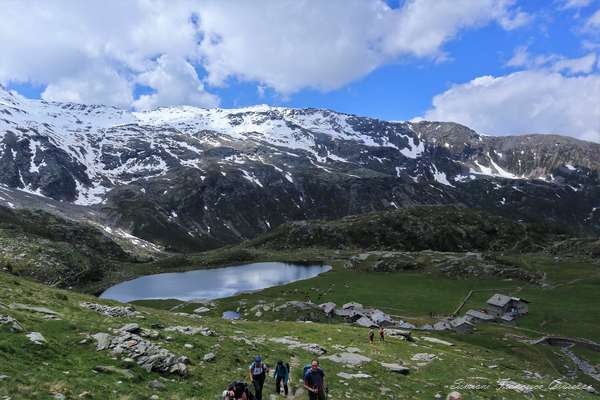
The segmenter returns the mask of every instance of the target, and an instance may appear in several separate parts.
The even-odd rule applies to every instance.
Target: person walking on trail
[[[281,391],[281,386],[283,386],[285,396],[288,396],[288,391],[289,369],[289,364],[284,364],[283,361],[278,361],[274,372],[274,376],[276,383],[276,394],[280,395]]]
[[[265,379],[268,372],[268,366],[262,362],[261,356],[256,356],[255,361],[250,365],[249,372],[250,379],[254,387],[256,400],[262,400],[262,392],[264,384]]]
[[[373,344],[374,338],[374,332],[372,328],[370,328],[369,331],[368,336],[370,345],[371,344]]]
[[[382,327],[380,327],[379,332],[380,341],[384,342],[385,340],[385,335],[384,328]]]
[[[311,368],[305,373],[304,378],[304,387],[308,392],[309,400],[326,400],[326,391],[325,382],[324,375],[325,377],[324,371],[320,368],[317,360],[312,360],[311,364]]]
[[[223,400],[255,400],[255,398],[249,390],[247,384],[242,382],[237,382],[237,381],[230,384],[227,389],[223,393]]]

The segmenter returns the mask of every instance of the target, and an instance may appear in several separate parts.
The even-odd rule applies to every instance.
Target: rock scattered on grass
[[[438,344],[449,346],[454,346],[454,344],[450,342],[435,338],[431,337],[424,336],[420,338],[428,342]]]
[[[414,361],[424,362],[427,363],[431,362],[437,358],[437,356],[433,354],[425,353],[417,353],[412,356],[411,360]]]
[[[408,375],[410,371],[410,369],[409,368],[396,363],[380,363],[380,365],[389,371],[396,373],[398,373],[404,375]]]
[[[322,358],[328,359],[334,362],[346,365],[354,366],[359,365],[372,361],[371,359],[365,356],[355,353],[342,352],[342,353],[335,354],[328,356]]]
[[[26,335],[30,340],[32,342],[35,344],[42,345],[47,343],[46,339],[44,337],[41,333],[37,332],[31,332]]]
[[[157,380],[153,380],[148,383],[148,387],[155,390],[162,390],[166,388],[166,387],[161,381]]]
[[[203,357],[203,361],[207,362],[211,362],[215,360],[216,359],[216,355],[213,353],[212,352],[205,354]]]
[[[296,339],[291,337],[287,337],[275,338],[270,338],[269,341],[280,344],[287,345],[289,349],[301,349],[316,355],[321,356],[327,353],[327,350],[318,344],[314,343],[303,343]]]
[[[6,315],[0,315],[0,325],[9,325],[12,332],[19,332],[23,331],[23,328],[18,321],[10,316]]]
[[[361,373],[353,373],[355,374],[343,372],[340,372],[336,375],[339,377],[345,379],[362,379],[371,378],[371,376],[367,374]]]
[[[204,336],[216,336],[215,332],[207,328],[203,327],[181,326],[173,326],[163,329],[166,331],[171,332],[175,332],[180,333],[186,335],[193,335],[200,334]]]

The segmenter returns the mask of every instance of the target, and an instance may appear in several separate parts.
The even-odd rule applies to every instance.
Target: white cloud
[[[516,48],[511,59],[505,65],[509,67],[524,67],[528,69],[533,69],[546,68],[553,71],[564,72],[571,74],[586,74],[593,71],[597,58],[596,53],[590,53],[578,58],[568,58],[555,54],[548,54],[534,55],[529,52],[527,46],[521,46]]]
[[[157,60],[155,68],[139,75],[137,79],[138,83],[148,86],[154,89],[155,93],[142,96],[132,104],[136,109],[143,110],[153,109],[162,106],[167,106],[175,104],[182,104],[206,107],[216,107],[219,103],[218,97],[205,91],[203,83],[198,78],[197,73],[192,65],[183,58],[175,59],[167,55],[163,55]]]
[[[0,82],[27,81],[49,85],[44,96],[50,99],[81,99],[122,104],[130,100],[124,89],[137,81],[151,82],[157,93],[137,99],[135,106],[146,107],[161,104],[180,104],[191,101],[197,104],[214,104],[217,98],[207,93],[196,73],[192,74],[186,64],[205,70],[201,79],[210,85],[226,85],[230,78],[256,82],[260,87],[272,89],[285,96],[307,87],[326,91],[338,88],[369,73],[380,66],[407,57],[444,58],[444,44],[465,30],[496,22],[507,30],[526,24],[530,16],[516,8],[514,0],[408,0],[395,10],[381,0],[258,0],[254,1],[236,0],[173,1],[161,0],[80,0],[28,1],[3,1],[0,19]],[[99,87],[100,83],[118,92],[114,96]],[[159,82],[163,77],[177,86],[171,88]],[[99,69],[98,83],[91,83]]]
[[[107,66],[93,66],[76,72],[73,76],[59,78],[48,85],[41,96],[44,100],[53,101],[94,104],[108,104],[126,107],[130,105],[133,99],[132,94],[132,85],[125,77],[121,76],[114,70]]]
[[[594,0],[563,0],[563,5],[561,6],[565,9],[577,9],[586,7],[590,5]]]
[[[432,108],[424,114],[425,119],[432,120],[455,121],[466,125],[482,133],[502,135],[525,133],[553,133],[570,135],[578,138],[600,142],[600,74],[566,76],[549,70],[518,71],[503,77],[482,76],[464,84],[459,84],[434,97]]]
[[[596,12],[589,17],[584,26],[584,30],[590,32],[600,32],[600,10],[599,8]]]

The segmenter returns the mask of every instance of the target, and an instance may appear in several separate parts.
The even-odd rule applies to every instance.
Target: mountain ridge
[[[39,206],[71,217],[74,204],[83,207],[83,214],[108,229],[121,229],[134,236],[177,251],[202,250],[249,239],[287,221],[311,219],[334,219],[349,215],[421,204],[456,204],[480,208],[513,218],[563,220],[575,230],[597,230],[600,225],[597,197],[600,192],[600,144],[554,135],[484,136],[460,124],[443,122],[391,122],[327,110],[258,106],[240,109],[205,109],[187,106],[164,108],[146,112],[132,112],[114,107],[38,101],[0,89],[0,203],[17,207]]]

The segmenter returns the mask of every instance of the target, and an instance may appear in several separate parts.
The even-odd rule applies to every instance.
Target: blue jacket
[[[289,372],[286,366],[284,365],[277,365],[274,372],[274,378],[276,379],[279,377],[283,378],[283,382],[287,383],[289,378]]]

